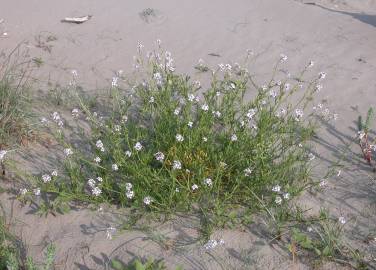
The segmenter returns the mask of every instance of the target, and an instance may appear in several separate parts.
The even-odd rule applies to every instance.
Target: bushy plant
[[[259,86],[246,68],[236,64],[220,64],[218,68],[212,69],[209,86],[204,89],[198,81],[191,81],[189,76],[176,74],[171,55],[160,48],[143,58],[141,47],[135,65],[139,72],[129,89],[122,88],[123,78],[120,73],[112,79],[111,98],[102,104],[106,109],[101,113],[93,112],[78,98],[79,107],[72,112],[85,145],[75,148],[63,132],[64,120],[57,111],[52,116],[58,127],[50,125],[64,149],[64,168],[54,175],[44,172],[36,180],[36,194],[47,194],[44,205],[56,206],[57,201],[61,206],[72,200],[95,202],[107,202],[140,210],[168,213],[195,210],[203,211],[212,222],[211,217],[226,216],[241,209],[254,212],[260,209],[258,197],[273,205],[284,204],[301,190],[310,176],[311,162],[315,157],[310,151],[310,140],[315,133],[317,111],[312,110],[313,94],[321,88],[320,82],[325,76],[324,72],[306,81],[303,77],[312,63],[306,66],[297,78],[286,77],[277,81],[274,77],[264,85]],[[280,75],[279,70],[286,58],[283,54],[274,69],[274,76]],[[83,120],[90,124],[90,133],[80,129]],[[29,194],[26,190],[24,196]]]

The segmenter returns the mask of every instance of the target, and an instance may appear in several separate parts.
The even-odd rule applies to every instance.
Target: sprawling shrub
[[[208,87],[204,87],[197,81],[192,81],[188,76],[175,73],[171,54],[160,49],[142,59],[141,50],[136,62],[137,75],[129,88],[122,86],[125,80],[120,73],[112,80],[111,97],[102,104],[105,110],[100,113],[91,111],[78,97],[80,108],[71,111],[79,127],[83,121],[90,123],[90,135],[83,131],[81,138],[86,143],[78,147],[72,145],[64,134],[64,121],[61,115],[55,111],[52,118],[58,125],[56,134],[64,148],[64,168],[52,174],[42,172],[43,176],[38,178],[36,194],[46,194],[50,205],[75,200],[94,202],[105,202],[141,210],[171,213],[196,209],[205,209],[207,213],[226,215],[235,209],[245,209],[252,212],[259,210],[260,201],[276,205],[284,204],[305,185],[310,176],[311,161],[315,156],[309,152],[310,144],[317,122],[312,105],[314,92],[320,89],[319,81],[326,76],[322,73],[307,81],[302,78],[312,63],[308,64],[297,78],[287,77],[279,82],[274,78],[260,87],[247,70],[238,64],[221,65],[210,72]],[[283,54],[274,69],[274,76],[280,76],[279,69],[286,59]],[[204,72],[210,69],[200,60],[199,67]]]

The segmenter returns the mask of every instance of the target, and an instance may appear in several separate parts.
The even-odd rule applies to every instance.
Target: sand
[[[345,153],[346,159],[340,177],[329,179],[328,188],[321,194],[303,196],[302,204],[317,210],[321,206],[329,207],[334,214],[345,216],[348,221],[347,237],[355,247],[365,249],[368,255],[376,254],[376,244],[364,244],[365,237],[375,232],[376,216],[376,193],[375,176],[360,157],[357,145],[346,146],[355,138],[357,116],[365,114],[369,107],[376,104],[376,0],[344,0],[296,1],[290,0],[178,1],[168,0],[164,1],[94,0],[66,0],[62,1],[40,0],[2,0],[0,4],[0,39],[0,50],[8,52],[21,42],[26,42],[32,57],[40,57],[45,63],[34,75],[39,89],[46,89],[47,82],[68,84],[71,69],[78,70],[79,83],[90,91],[109,85],[113,74],[120,69],[129,74],[132,70],[132,61],[138,42],[145,45],[145,51],[153,49],[156,39],[161,39],[164,47],[172,52],[179,72],[187,72],[195,78],[200,78],[193,68],[201,58],[211,65],[239,62],[245,57],[247,48],[254,51],[255,59],[248,69],[262,81],[270,75],[271,68],[281,53],[288,55],[287,70],[292,73],[298,72],[311,60],[315,61],[314,72],[324,71],[328,74],[319,98],[328,102],[329,109],[339,115],[339,119],[332,125],[323,126],[317,145],[317,154],[323,165],[329,165]],[[239,231],[217,231],[216,236],[225,240],[225,246],[216,251],[215,260],[200,248],[200,243],[196,243],[195,226],[198,222],[193,219],[186,222],[179,220],[157,227],[153,233],[166,235],[175,241],[182,242],[182,248],[170,249],[157,244],[153,236],[140,232],[126,232],[117,236],[112,240],[106,240],[105,229],[110,225],[116,225],[113,215],[82,209],[47,219],[37,217],[26,207],[21,207],[14,201],[14,229],[19,234],[32,255],[40,257],[47,242],[52,241],[58,246],[56,269],[104,269],[109,258],[118,257],[126,262],[137,256],[151,255],[157,258],[164,258],[169,267],[182,263],[186,269],[293,269],[310,269],[303,262],[294,264],[285,249],[269,243],[262,225],[254,225],[245,232]],[[64,17],[83,16],[89,14],[94,17],[82,24],[70,24],[60,22]],[[10,212],[10,196],[2,194],[2,201]],[[155,11],[146,16],[139,14],[151,7]],[[330,264],[322,267],[328,269],[346,269]],[[191,228],[183,228],[180,223],[191,224]],[[211,52],[221,56],[210,56]]]

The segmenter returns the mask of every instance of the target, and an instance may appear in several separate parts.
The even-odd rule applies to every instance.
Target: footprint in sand
[[[143,21],[149,24],[159,24],[163,23],[166,19],[166,17],[161,11],[151,8],[146,8],[139,13],[140,16]]]

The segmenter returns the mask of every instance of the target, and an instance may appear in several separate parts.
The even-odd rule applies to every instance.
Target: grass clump
[[[50,126],[63,146],[64,164],[60,174],[51,175],[44,172],[35,181],[39,194],[46,194],[42,208],[48,205],[65,204],[72,200],[92,202],[106,202],[141,211],[169,214],[187,211],[197,211],[203,214],[208,228],[217,224],[225,225],[226,216],[242,220],[243,215],[260,211],[260,198],[269,206],[279,206],[286,203],[304,187],[309,179],[314,156],[310,151],[310,140],[314,134],[317,124],[315,115],[310,106],[319,81],[325,77],[324,72],[306,81],[302,78],[309,66],[295,79],[286,77],[279,81],[274,77],[264,85],[259,86],[247,70],[238,64],[221,65],[212,71],[209,86],[204,89],[198,81],[191,81],[188,76],[176,74],[171,54],[160,49],[143,58],[140,46],[135,65],[139,70],[128,91],[119,86],[123,79],[119,74],[112,79],[111,98],[104,103],[106,109],[101,113],[93,112],[78,98],[79,107],[72,110],[83,144],[75,147],[64,134],[62,116],[55,111],[52,118],[59,126]],[[286,57],[282,57],[274,69],[274,76],[280,75],[279,70]],[[82,120],[90,123],[90,133],[82,131]]]
[[[17,47],[10,55],[0,60],[0,148],[16,143],[19,143],[30,135],[30,125],[28,121],[30,117],[30,104],[29,87],[28,83],[30,68],[32,61],[25,60],[26,56],[20,51],[20,47]]]
[[[154,259],[150,258],[145,261],[142,260],[137,258],[132,263],[127,266],[123,263],[120,261],[116,259],[111,260],[111,265],[114,270],[163,270],[167,269],[163,261],[158,261]],[[177,270],[184,270],[182,269],[184,268],[178,267],[174,269]]]

